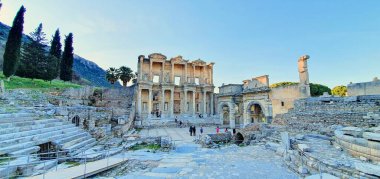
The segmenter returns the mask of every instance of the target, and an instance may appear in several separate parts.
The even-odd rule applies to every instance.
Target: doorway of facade
[[[264,122],[265,122],[265,116],[261,107],[259,104],[252,104],[250,108],[250,111],[251,123]]]
[[[230,114],[230,110],[228,106],[229,105],[225,105],[222,107],[223,115],[223,123],[224,125],[228,125],[230,120],[229,118]]]

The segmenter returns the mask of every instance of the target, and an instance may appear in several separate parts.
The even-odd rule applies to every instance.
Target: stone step
[[[68,155],[72,156],[76,156],[81,157],[82,153],[83,152],[84,152],[97,144],[97,141],[96,140],[84,146],[77,150],[71,152],[70,151]]]
[[[51,119],[41,120],[33,119],[33,120],[17,122],[5,123],[0,123],[0,129],[2,129],[12,127],[20,127],[30,125],[41,124],[49,122],[59,121],[59,119]]]
[[[79,149],[81,150],[83,149],[80,149],[80,148],[97,141],[93,138],[88,138],[87,140],[83,141],[80,142],[76,144],[66,148],[63,148],[63,149],[68,151],[70,153],[74,151]]]
[[[43,120],[45,121],[41,121],[41,123],[30,125],[23,126],[19,127],[14,127],[4,128],[0,129],[0,135],[16,133],[27,131],[35,130],[39,129],[52,127],[64,125],[65,123],[58,120],[52,121],[47,121]]]
[[[15,156],[26,155],[37,152],[41,149],[40,148],[39,146],[34,146],[24,149],[16,151],[9,153],[10,156]]]
[[[14,138],[18,138],[26,136],[28,136],[41,133],[45,133],[51,131],[58,130],[69,127],[75,127],[75,125],[71,124],[63,124],[59,126],[54,126],[50,127],[37,129],[26,131],[13,133],[0,135],[0,141],[1,141]]]
[[[32,135],[16,138],[14,138],[6,140],[0,142],[0,147],[6,147],[4,146],[14,145],[18,143],[26,142],[31,141],[35,141],[39,139],[41,139],[45,137],[49,137],[54,135],[59,134],[65,135],[66,138],[67,133],[76,132],[77,132],[77,128],[73,126],[62,126],[67,128],[62,128],[59,130],[54,130],[47,132],[44,133],[40,133]]]
[[[83,136],[77,138],[64,143],[61,145],[59,146],[62,148],[67,148],[83,141],[90,139],[91,137],[87,135]]]
[[[75,133],[70,134],[72,135],[67,135],[67,137],[61,138],[57,140],[52,141],[53,143],[53,144],[57,145],[61,145],[65,143],[75,139],[78,138],[85,136],[88,136],[86,135],[90,136],[87,132],[83,131],[75,131]]]
[[[35,116],[31,117],[25,117],[9,118],[0,118],[0,124],[4,124],[18,122],[22,122],[29,121],[38,120],[39,118],[38,116]]]
[[[38,116],[34,113],[30,113],[22,112],[20,113],[6,113],[0,114],[0,119],[8,118],[12,118],[27,117],[34,117]]]

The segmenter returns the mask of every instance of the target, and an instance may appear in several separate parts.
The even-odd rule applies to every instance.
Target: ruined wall
[[[291,85],[287,86],[282,86],[274,88],[271,88],[270,97],[272,103],[273,117],[276,117],[277,114],[280,114],[287,113],[290,108],[291,110],[294,106],[294,101],[301,98],[301,94],[298,85]]]
[[[291,129],[324,132],[332,125],[364,127],[375,126],[379,124],[380,120],[369,117],[363,117],[370,113],[374,113],[376,114],[380,113],[380,95],[366,95],[368,96],[346,97],[326,97],[308,98],[296,100],[294,104],[294,108],[287,113],[278,116],[276,120],[284,120],[285,124]]]
[[[379,95],[380,93],[380,81],[378,80],[374,80],[376,81],[369,82],[357,83],[349,84],[347,87],[347,95],[350,96],[367,95]]]

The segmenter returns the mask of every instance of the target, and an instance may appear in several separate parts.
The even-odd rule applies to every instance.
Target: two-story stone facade
[[[142,55],[138,57],[137,97],[137,116],[141,119],[150,119],[154,118],[158,119],[163,118],[173,118],[174,116],[197,117],[201,116],[204,117],[209,116],[214,114],[214,96],[213,73],[213,67],[214,63],[207,63],[199,59],[194,61],[185,60],[180,56],[175,57],[168,60],[166,56],[158,53],[153,53],[148,56],[148,58]]]

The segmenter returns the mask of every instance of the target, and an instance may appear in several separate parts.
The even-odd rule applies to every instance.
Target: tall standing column
[[[187,114],[188,112],[187,98],[187,90],[184,90],[184,114]]]
[[[171,80],[170,78],[171,82],[171,83],[175,83],[174,78],[174,64],[172,61],[171,66]]]
[[[170,117],[173,117],[174,113],[174,89],[171,90],[170,106]]]
[[[206,91],[203,91],[203,113],[205,117],[207,113],[206,102],[206,93],[207,95]]]
[[[192,116],[195,117],[195,110],[196,112],[195,103],[195,98],[196,92],[194,89],[192,96]]]
[[[209,94],[211,95],[210,98],[211,98],[210,103],[210,109],[211,107],[210,111],[212,117],[214,114],[214,94],[212,93]]]
[[[161,100],[161,114],[163,115],[165,109],[165,89],[162,88],[161,93],[162,93]],[[161,116],[163,117],[165,116]]]
[[[184,79],[185,77],[184,84],[187,84],[188,83],[188,79],[186,78],[188,78],[187,69],[187,61],[185,64],[185,75]]]
[[[138,67],[138,80],[142,80],[143,78],[142,70],[143,62],[144,57],[142,57],[144,56],[140,57],[138,65],[139,69]]]
[[[162,83],[166,82],[165,83],[167,82],[164,80],[164,64],[165,62],[162,63],[162,68],[161,73],[160,82]]]
[[[153,80],[152,73],[152,62],[150,59],[150,66],[149,67],[150,71],[148,79],[148,81],[152,81]]]
[[[195,65],[194,64],[192,65],[193,69],[193,74],[192,79],[193,77],[192,81],[193,79],[193,83],[195,83]]]
[[[138,94],[137,105],[137,109],[139,117],[141,118],[141,111],[142,107],[140,106],[142,105],[141,102],[142,104],[141,100],[142,102],[141,95],[141,89],[138,89]]]
[[[152,89],[148,89],[149,94],[148,107],[148,114],[149,118],[153,117],[151,116],[152,108],[152,103],[153,99],[152,94]]]

